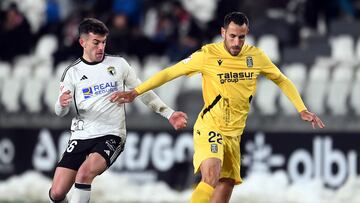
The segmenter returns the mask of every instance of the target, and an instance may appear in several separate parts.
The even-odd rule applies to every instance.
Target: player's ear
[[[221,27],[221,35],[224,39],[225,37],[225,33],[226,31],[224,27]]]
[[[80,37],[79,40],[80,45],[84,48],[85,48],[85,41],[83,37]]]

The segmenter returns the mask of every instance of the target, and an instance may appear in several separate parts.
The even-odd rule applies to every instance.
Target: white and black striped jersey
[[[71,130],[71,139],[88,139],[111,134],[122,137],[126,137],[125,110],[124,104],[120,105],[110,102],[109,98],[112,93],[116,91],[122,91],[126,88],[133,89],[141,83],[133,70],[124,58],[116,56],[105,55],[102,62],[90,63],[81,58],[77,60],[65,70],[62,76],[60,84],[60,92],[59,97],[65,91],[70,90],[73,97],[73,101],[77,115],[72,121]],[[162,102],[154,92],[151,91],[140,97],[141,101],[150,108],[164,117],[169,118],[174,111]],[[59,99],[55,105],[55,113],[59,116],[63,116],[68,113],[70,107],[62,108]]]

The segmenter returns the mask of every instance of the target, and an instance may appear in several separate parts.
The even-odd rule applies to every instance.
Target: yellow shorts
[[[235,180],[235,184],[240,184],[242,181],[240,174],[240,135],[235,137],[223,135],[221,133],[218,129],[210,129],[205,127],[197,122],[194,127],[193,137],[194,141],[194,158],[193,156],[194,173],[198,172],[200,166],[203,161],[209,158],[219,158],[222,162],[222,167],[221,171],[220,178],[229,178]]]

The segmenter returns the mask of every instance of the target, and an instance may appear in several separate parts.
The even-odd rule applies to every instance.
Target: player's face
[[[87,34],[85,34],[80,37],[80,43],[84,50],[83,57],[83,58],[89,62],[99,62],[103,59],[106,42],[107,35],[98,35],[91,33]]]
[[[245,38],[248,32],[248,26],[245,24],[241,25],[241,26],[234,23],[235,22],[230,22],[230,23],[226,29],[225,28],[221,28],[221,32],[222,36],[224,39],[224,44],[227,51],[233,56],[237,56],[240,52],[243,45],[245,41]]]

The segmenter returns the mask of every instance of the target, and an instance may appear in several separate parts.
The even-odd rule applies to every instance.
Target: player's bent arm
[[[293,83],[293,82],[283,75],[282,75],[281,79],[275,80],[273,80],[279,87],[282,91],[288,98],[292,103],[294,105],[298,112],[301,112],[307,109],[297,89]]]
[[[67,114],[68,114],[70,108],[69,106],[65,107],[62,107],[60,103],[60,97],[59,97],[55,105],[55,114],[58,116],[62,117],[66,115]]]
[[[56,115],[62,117],[68,114],[70,108],[70,104],[73,96],[75,96],[71,94],[75,91],[73,91],[75,88],[72,82],[71,77],[72,72],[67,68],[62,77],[60,83],[60,89],[58,98],[55,104],[55,106],[54,110]]]
[[[56,115],[60,116],[61,117],[67,114],[69,111],[72,98],[71,91],[69,90],[65,90],[67,91],[61,91],[61,92],[55,105],[55,111]]]

